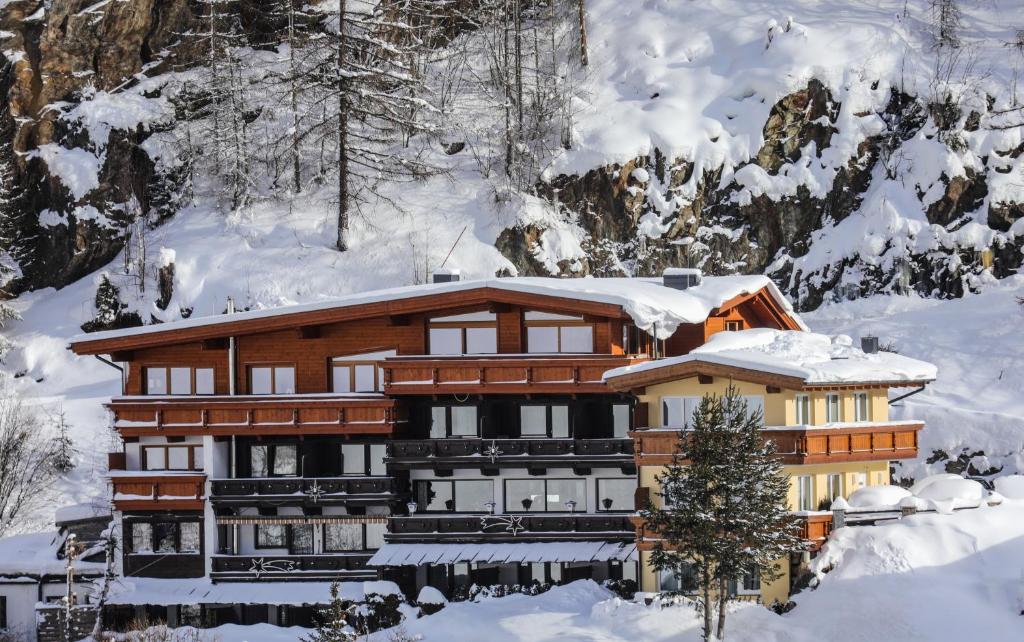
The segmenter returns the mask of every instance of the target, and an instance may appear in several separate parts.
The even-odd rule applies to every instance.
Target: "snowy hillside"
[[[103,273],[119,288],[126,307],[148,322],[221,313],[229,295],[243,308],[256,309],[423,281],[444,261],[470,279],[512,273],[657,274],[664,265],[699,265],[709,272],[767,272],[803,310],[843,295],[869,297],[827,306],[806,316],[814,331],[879,335],[903,354],[937,363],[940,377],[925,393],[905,401],[904,413],[927,420],[921,461],[900,473],[920,477],[933,450],[987,454],[974,468],[1024,469],[1023,347],[1013,332],[1022,317],[1013,297],[1024,294],[1019,268],[1024,234],[1024,100],[1015,78],[1024,65],[1024,50],[1015,46],[1019,2],[964,3],[959,48],[937,48],[925,0],[709,2],[587,0],[588,66],[569,65],[571,46],[556,52],[572,107],[562,114],[563,144],[538,141],[518,184],[502,168],[502,115],[485,89],[466,81],[445,114],[443,141],[430,140],[426,155],[446,171],[420,181],[381,186],[380,195],[353,218],[349,251],[336,251],[335,187],[321,176],[296,194],[282,187],[268,151],[247,204],[234,209],[224,203],[225,178],[204,170],[192,178],[193,196],[161,209],[149,185],[169,183],[184,161],[181,137],[208,135],[208,123],[182,118],[178,96],[200,71],[172,71],[148,62],[138,69],[56,69],[73,57],[54,54],[43,88],[12,86],[12,101],[28,91],[49,110],[5,114],[46,140],[36,149],[17,150],[26,183],[45,180],[42,210],[30,212],[34,261],[17,266],[39,286],[13,302],[25,319],[9,326],[18,347],[4,359],[22,389],[53,411],[63,408],[72,427],[81,463],[56,490],[55,505],[105,493],[102,473],[110,441],[101,401],[118,391],[116,371],[92,359],[75,359],[63,346],[96,312],[91,303]],[[57,2],[1,3],[6,57],[18,65],[44,64],[25,54],[32,37],[43,38],[48,53],[68,45],[54,24],[41,36],[29,25],[63,18],[102,43],[98,15],[117,27],[121,4]],[[288,132],[278,95],[263,89],[288,61],[286,46],[243,51],[249,61],[247,99],[264,108],[250,128],[271,140]],[[487,32],[460,33],[444,52],[466,51],[463,78],[485,77]],[[552,37],[572,41],[573,24],[560,22]],[[159,287],[160,269],[174,265],[170,291]],[[430,74],[441,77],[452,57],[439,54]],[[153,210],[124,225],[133,203]],[[152,175],[131,178],[126,168],[145,165]],[[894,291],[919,293],[911,296],[871,296]],[[303,170],[317,164],[307,148]]]

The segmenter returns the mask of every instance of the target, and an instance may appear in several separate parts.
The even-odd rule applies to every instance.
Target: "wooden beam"
[[[312,325],[310,326],[300,326],[297,330],[297,334],[300,339],[318,339],[321,335],[321,326],[317,325]]]
[[[128,362],[134,360],[134,352],[129,350],[124,351],[115,351],[110,353],[111,361],[118,362]]]
[[[214,338],[212,339],[206,339],[201,342],[201,350],[205,351],[218,350],[224,350],[228,348],[228,338]]]
[[[697,378],[699,383],[706,385],[714,383],[714,377],[711,375],[702,374],[698,374]]]

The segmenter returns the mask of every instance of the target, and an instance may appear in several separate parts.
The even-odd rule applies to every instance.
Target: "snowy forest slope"
[[[4,331],[16,344],[3,361],[22,389],[54,412],[62,408],[73,428],[80,464],[55,491],[57,504],[103,494],[104,453],[112,446],[100,400],[117,392],[117,372],[93,360],[72,358],[63,345],[85,323],[155,322],[223,312],[229,295],[244,309],[304,302],[371,288],[422,282],[444,262],[470,278],[506,274],[605,275],[658,273],[665,265],[697,265],[710,273],[765,272],[805,311],[840,300],[807,316],[815,331],[879,334],[904,354],[935,361],[942,374],[930,391],[906,401],[905,412],[927,420],[922,461],[901,471],[911,477],[947,464],[922,462],[938,449],[960,467],[1024,469],[1024,413],[1018,376],[1024,349],[1014,335],[1024,234],[1024,97],[1016,79],[1024,67],[1024,11],[1019,1],[962,2],[955,30],[942,36],[929,0],[702,2],[586,0],[587,65],[582,64],[576,1],[527,6],[518,31],[524,63],[517,66],[493,54],[509,42],[508,18],[499,2],[458,3],[466,23],[449,16],[427,50],[416,51],[414,96],[425,101],[412,126],[396,125],[373,151],[372,170],[353,179],[354,205],[345,252],[338,252],[337,100],[340,93],[311,70],[328,63],[337,37],[337,2],[313,2],[300,13],[309,40],[289,37],[286,2],[10,0],[0,3],[5,97],[0,118],[0,228],[15,306],[24,317]],[[308,63],[310,81],[292,109],[291,69]],[[106,281],[117,289],[114,309],[94,307],[96,289]],[[395,162],[412,157],[425,171],[393,174]],[[215,14],[216,43],[196,36]],[[300,190],[290,179],[297,158]]]

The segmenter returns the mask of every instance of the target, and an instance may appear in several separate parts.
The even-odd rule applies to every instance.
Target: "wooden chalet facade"
[[[126,578],[204,578],[215,583],[391,579],[411,596],[428,584],[451,595],[473,584],[564,582],[579,578],[639,580],[632,516],[637,482],[636,441],[629,432],[648,423],[630,390],[613,390],[602,381],[605,371],[658,357],[684,354],[718,332],[748,328],[805,329],[775,288],[759,277],[708,277],[685,292],[656,280],[590,280],[524,279],[439,283],[344,298],[332,303],[235,314],[80,336],[70,346],[79,355],[99,355],[122,369],[123,393],[106,404],[124,449],[109,456],[112,499],[122,544],[117,572]],[[204,604],[206,623],[268,621],[281,624],[308,624],[309,605]],[[629,281],[653,298],[694,303],[666,305],[664,312],[698,318],[659,340],[630,313]],[[508,544],[501,559],[481,558],[482,544]],[[119,617],[149,613],[143,600],[133,610],[120,606]],[[161,612],[173,623],[183,616],[171,606]],[[620,282],[613,291],[602,289],[605,282]]]

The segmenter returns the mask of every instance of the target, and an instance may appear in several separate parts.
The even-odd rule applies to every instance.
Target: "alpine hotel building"
[[[331,301],[82,335],[70,344],[76,354],[99,356],[122,371],[122,394],[107,404],[124,449],[108,455],[114,519],[121,546],[108,613],[114,623],[145,615],[178,624],[254,623],[310,624],[314,604],[328,602],[328,581],[393,580],[412,600],[425,585],[455,596],[473,584],[565,583],[580,578],[633,580],[649,592],[666,586],[640,565],[649,538],[636,523],[637,504],[652,498],[653,468],[664,464],[664,444],[643,429],[671,424],[662,414],[661,394],[736,374],[710,368],[628,374],[605,381],[605,372],[688,354],[719,332],[759,328],[807,331],[773,283],[761,276],[703,277],[694,270],[670,270],[660,279],[578,279],[510,278],[460,282],[457,272],[437,274],[431,284],[352,295]],[[858,455],[820,456],[794,401],[806,382],[762,376],[746,378],[765,391],[768,421],[786,427],[787,463],[797,466],[853,465]],[[916,455],[916,426],[900,428],[897,449],[871,451],[871,467],[842,469],[846,475],[870,474],[869,483],[889,483],[887,459]],[[827,533],[826,519],[810,512],[804,514],[810,540]],[[880,383],[870,388],[872,408],[886,407]],[[801,495],[792,508],[819,508]],[[814,387],[812,407],[830,402]],[[860,404],[844,390],[842,404]]]

